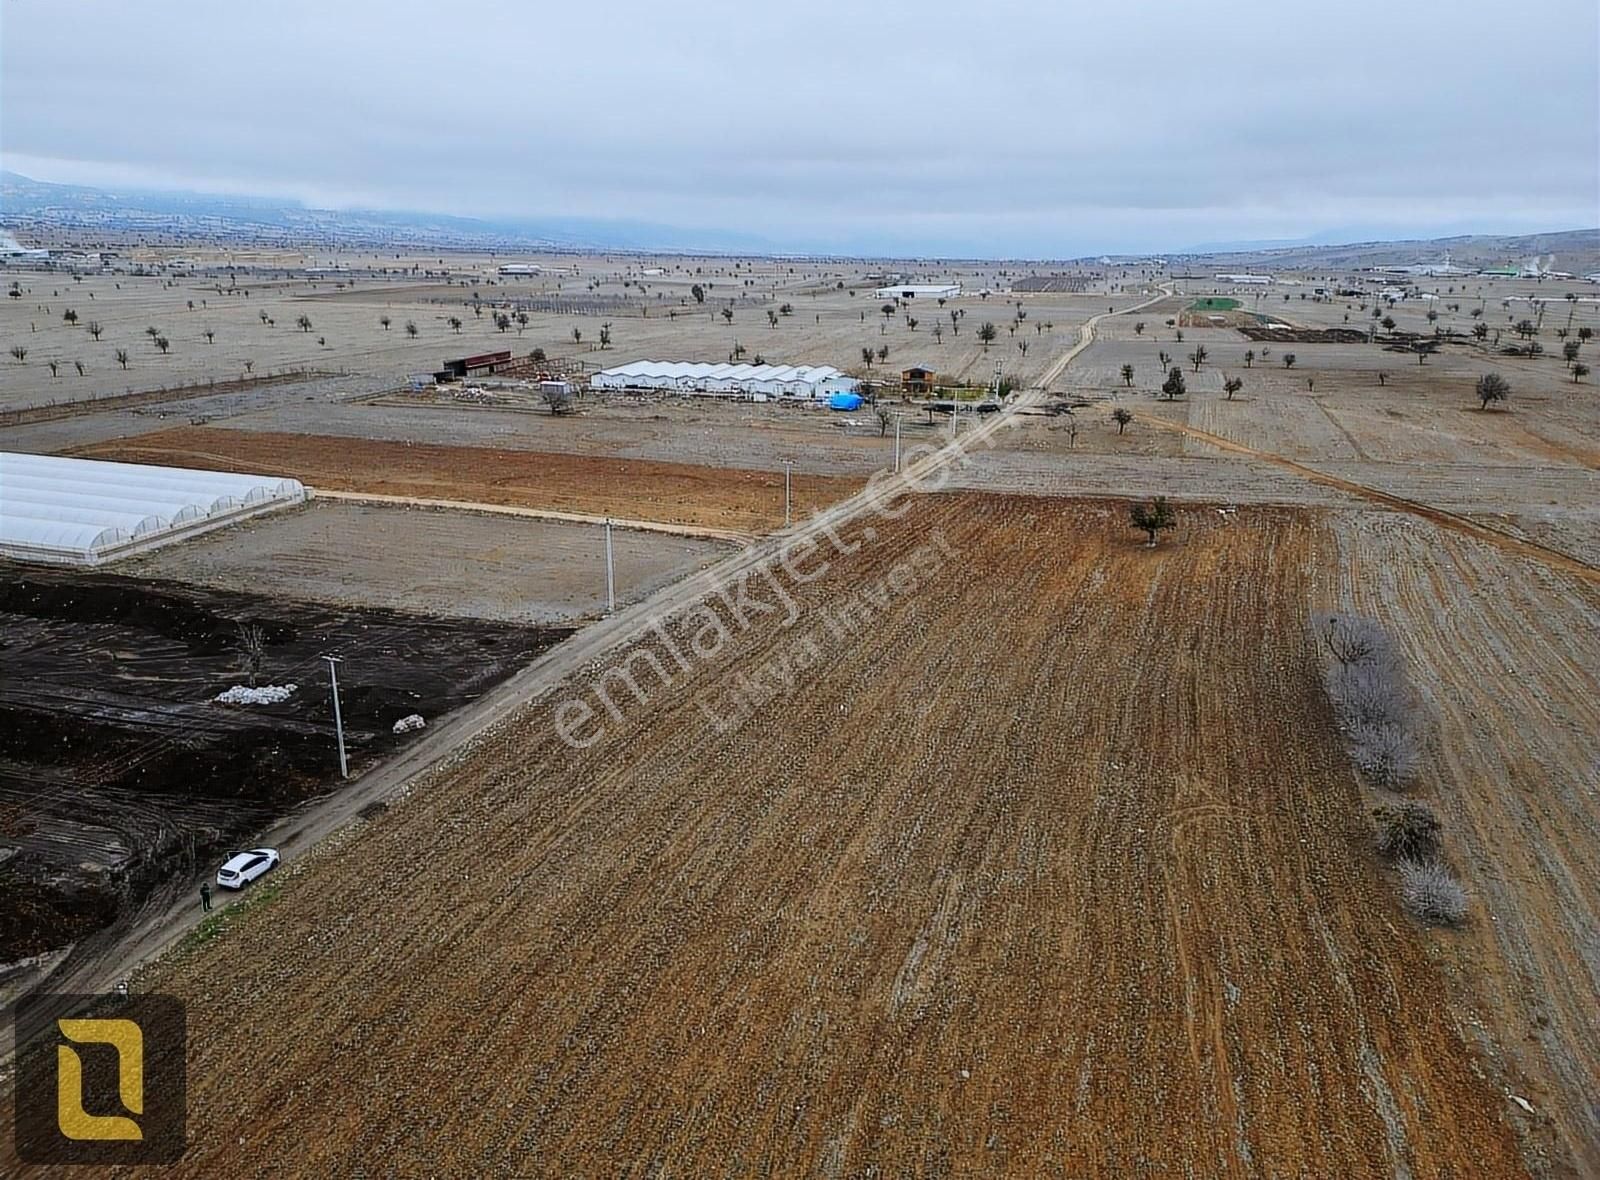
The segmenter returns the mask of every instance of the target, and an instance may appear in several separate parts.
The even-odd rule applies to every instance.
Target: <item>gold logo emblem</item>
[[[87,1113],[83,1104],[83,1064],[78,1052],[68,1044],[58,1044],[57,1049],[57,1120],[61,1135],[79,1141],[139,1141],[144,1138],[139,1123],[133,1118],[122,1115]],[[134,1116],[142,1115],[144,1108],[144,1047],[141,1029],[134,1021],[125,1019],[59,1019],[57,1023],[63,1038],[77,1044],[110,1044],[117,1052],[119,1093],[122,1106]]]

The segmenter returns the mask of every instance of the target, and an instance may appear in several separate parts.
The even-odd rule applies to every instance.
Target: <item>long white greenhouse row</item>
[[[645,359],[602,371],[591,377],[590,386],[597,389],[649,389],[731,396],[766,396],[822,399],[839,392],[854,392],[857,386],[855,379],[830,366],[803,366],[651,361]]]
[[[304,501],[307,492],[298,480],[273,476],[205,471],[16,453],[0,453],[0,557],[65,564],[94,565],[267,510]]]

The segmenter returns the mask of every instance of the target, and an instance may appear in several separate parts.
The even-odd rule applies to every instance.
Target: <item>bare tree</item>
[[[1198,346],[1188,355],[1193,365],[1193,371],[1197,373],[1208,355],[1207,350],[1202,346]]]
[[[1433,810],[1425,804],[1412,801],[1399,802],[1374,808],[1372,813],[1377,825],[1376,840],[1380,853],[1391,858],[1421,861],[1436,858],[1442,852],[1441,823]]]
[[[129,357],[127,350],[123,349],[117,349],[114,355],[116,360],[124,371],[127,369]]]
[[[237,629],[237,639],[240,651],[240,669],[247,676],[249,687],[255,688],[265,660],[265,636],[261,626],[253,624],[248,625],[240,623]]]
[[[1404,861],[1400,867],[1402,899],[1407,910],[1418,920],[1434,925],[1457,925],[1464,919],[1468,908],[1468,898],[1465,890],[1441,859],[1430,859],[1422,861]]]
[[[459,317],[450,316],[447,321],[449,326],[455,334],[460,334],[464,322]]]
[[[408,320],[403,328],[408,338],[414,339],[418,336],[419,332],[418,328],[414,321]]]
[[[1127,425],[1133,421],[1134,416],[1132,412],[1124,407],[1118,407],[1112,411],[1112,419],[1117,423],[1119,436],[1123,434]]]
[[[389,331],[392,320],[390,316],[385,314],[380,317],[380,324],[386,332]]]
[[[158,349],[163,355],[167,354],[170,348],[170,342],[168,338],[164,336],[157,336],[155,339],[155,344]]]
[[[87,330],[95,341],[99,340],[103,331],[102,325],[99,322],[91,320],[86,326]]]
[[[1227,399],[1231,401],[1236,393],[1242,389],[1243,385],[1243,380],[1236,377],[1230,377],[1225,380],[1224,385],[1224,389]]]
[[[25,346],[15,345],[9,349],[9,354],[20,363],[25,363],[28,350]]]

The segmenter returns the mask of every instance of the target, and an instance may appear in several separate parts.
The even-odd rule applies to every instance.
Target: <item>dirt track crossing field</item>
[[[553,736],[554,696],[513,717],[382,815],[285,873],[282,895],[205,948],[186,953],[139,982],[190,1000],[191,1152],[175,1175],[214,1176],[239,1156],[280,1175],[352,1173],[520,1175],[1522,1176],[1504,1100],[1461,1038],[1443,982],[1372,859],[1358,791],[1328,718],[1305,628],[1313,568],[1333,560],[1334,539],[1315,514],[1293,509],[1184,510],[1177,538],[1150,552],[1127,533],[1120,505],[969,495],[934,496],[804,588],[796,626],[758,625],[629,712],[608,738],[578,754]],[[913,550],[954,554],[888,599],[850,642],[830,641],[820,605],[876,588]],[[767,685],[810,637],[822,657],[740,725],[725,704],[738,675]]]

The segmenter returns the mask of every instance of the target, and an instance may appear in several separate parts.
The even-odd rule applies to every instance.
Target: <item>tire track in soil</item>
[[[1331,542],[1310,515],[1286,509],[1185,510],[1179,541],[1151,551],[1131,541],[1115,504],[962,494],[925,497],[873,545],[803,590],[813,609],[876,579],[938,527],[961,556],[739,728],[720,732],[696,700],[791,649],[796,634],[766,625],[638,710],[621,735],[580,755],[564,749],[549,728],[556,696],[519,710],[376,816],[285,873],[281,895],[261,916],[202,949],[161,963],[148,981],[191,1001],[191,1152],[174,1174],[209,1176],[240,1155],[282,1175],[378,1171],[470,1174],[1389,1175],[1523,1174],[1503,1106],[1446,1012],[1441,980],[1377,874],[1304,632],[1310,574]]]

